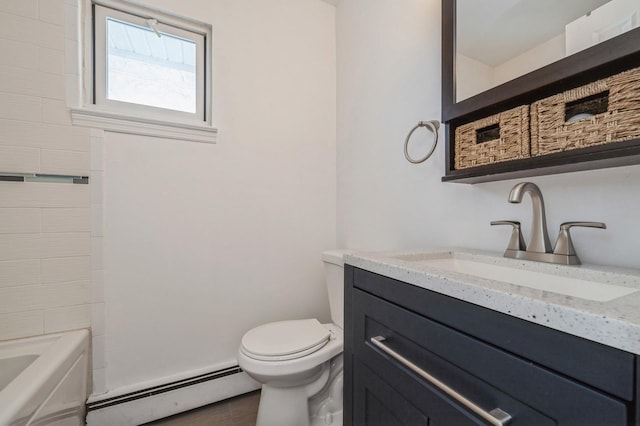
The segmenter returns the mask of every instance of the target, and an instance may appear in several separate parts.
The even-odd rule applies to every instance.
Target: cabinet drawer
[[[631,402],[634,397],[635,356],[628,353],[482,307],[412,285],[366,271],[353,268],[353,286],[359,288],[447,326],[562,374]]]
[[[430,403],[430,418],[441,424],[466,424],[450,422],[452,409],[463,414],[470,424],[486,424],[469,410],[371,342],[372,337],[383,336],[386,345],[487,411],[499,408],[513,416],[510,425],[542,425],[559,423],[565,425],[627,425],[628,408],[625,402],[602,393],[465,334],[360,290],[354,288],[352,304],[353,338],[353,355],[381,378],[417,406],[431,400],[436,394],[439,404]]]

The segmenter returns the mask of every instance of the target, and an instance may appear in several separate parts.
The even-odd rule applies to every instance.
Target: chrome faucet
[[[551,252],[551,245],[548,234],[546,222],[546,218],[544,202],[542,194],[538,186],[530,182],[523,182],[514,186],[510,192],[508,201],[511,203],[521,203],[525,193],[529,194],[532,202],[533,212],[530,241],[527,247],[527,251],[531,252],[544,253]]]
[[[575,251],[569,231],[571,227],[577,226],[601,228],[606,230],[606,224],[599,222],[566,222],[561,224],[559,234],[555,245],[552,251],[548,234],[543,196],[538,186],[530,182],[522,182],[514,186],[509,195],[508,202],[513,203],[521,203],[524,194],[527,193],[531,196],[533,212],[531,231],[531,237],[528,245],[525,245],[521,232],[520,221],[492,221],[490,225],[511,225],[513,229],[510,241],[504,255],[506,257],[560,264],[577,265],[581,263]]]

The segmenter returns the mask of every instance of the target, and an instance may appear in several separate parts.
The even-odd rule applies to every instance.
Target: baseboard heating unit
[[[261,386],[252,379],[237,366],[234,366],[177,380],[114,396],[108,394],[103,396],[91,397],[87,403],[87,426],[111,426],[115,424],[122,426],[134,426],[166,417],[246,393],[257,389]]]

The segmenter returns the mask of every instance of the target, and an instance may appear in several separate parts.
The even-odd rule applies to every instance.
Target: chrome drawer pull
[[[496,408],[488,412],[460,394],[450,387],[416,365],[383,343],[385,338],[380,336],[370,338],[371,343],[423,378],[428,381],[446,394],[491,424],[498,426],[505,426],[512,418],[509,414],[499,408]]]

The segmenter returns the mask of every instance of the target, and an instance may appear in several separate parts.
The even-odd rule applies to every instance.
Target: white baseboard
[[[94,404],[89,404],[87,416],[87,426],[136,426],[216,402],[259,389],[260,385],[243,372],[239,372],[211,380],[197,382],[181,386],[170,386],[158,392],[151,389],[147,392],[141,391],[134,395]]]

